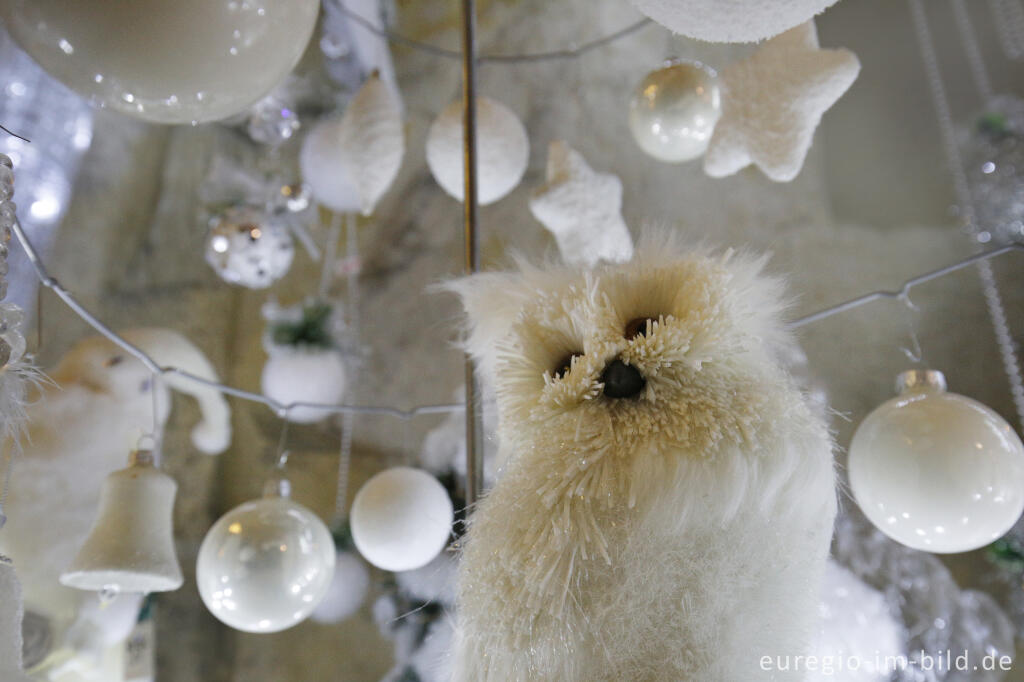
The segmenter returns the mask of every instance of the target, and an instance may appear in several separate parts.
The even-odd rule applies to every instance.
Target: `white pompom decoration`
[[[334,577],[326,595],[311,615],[311,620],[321,624],[337,624],[352,616],[360,607],[366,598],[370,582],[369,572],[364,562],[354,553],[347,551],[339,551],[336,556]]]
[[[353,502],[350,518],[352,536],[358,551],[373,565],[388,571],[409,571],[425,566],[439,554],[448,542],[454,517],[454,509],[447,492],[438,480],[425,471],[408,467],[396,467],[376,474],[360,489]]]
[[[300,402],[328,405],[340,404],[346,388],[346,368],[342,355],[337,350],[281,346],[274,349],[263,368],[261,385],[264,395],[284,405]],[[324,419],[332,413],[316,407],[295,407],[288,411],[287,420],[297,423],[311,423]]]
[[[426,565],[414,570],[399,572],[395,575],[399,587],[404,593],[413,598],[425,602],[434,602],[446,605],[453,605],[455,601],[457,569],[457,562],[454,555],[449,552],[441,552],[438,556]]]
[[[774,2],[759,0],[629,0],[638,10],[674,32],[696,39],[711,42],[754,42],[775,36],[799,24],[804,23],[834,4],[838,0],[782,0]]]
[[[527,167],[529,152],[529,142],[526,131],[516,114],[503,104],[487,97],[480,97],[477,102],[478,202],[482,205],[490,204],[504,197],[518,185]],[[462,202],[464,198],[463,158],[463,112],[461,100],[450,104],[431,125],[426,144],[426,157],[428,165],[436,181],[448,194]]]
[[[317,202],[336,212],[371,214],[379,200],[396,179],[404,153],[404,134],[400,106],[386,85],[375,72],[365,83],[350,103],[342,116],[326,119],[317,124],[304,141],[300,155],[301,173]]]

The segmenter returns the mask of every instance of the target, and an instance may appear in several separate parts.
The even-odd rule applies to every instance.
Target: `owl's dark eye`
[[[116,355],[110,357],[103,363],[105,367],[112,367],[117,365],[124,361],[124,357],[120,355]]]
[[[562,358],[556,365],[552,373],[555,378],[564,378],[569,373],[573,359],[582,355],[582,353],[569,353]]]
[[[624,330],[624,335],[627,340],[635,339],[638,336],[642,336],[646,337],[647,331],[647,325],[648,321],[653,323],[658,321],[654,318],[640,317],[642,318],[636,318],[628,322]]]

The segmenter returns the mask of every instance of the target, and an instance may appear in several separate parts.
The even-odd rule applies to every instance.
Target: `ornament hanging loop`
[[[908,337],[910,342],[910,346],[901,346],[900,349],[909,361],[916,365],[924,365],[924,356],[918,333],[918,316],[920,313],[920,309],[911,299],[908,292],[905,287],[900,293],[897,298],[900,303],[907,308],[906,316]]]

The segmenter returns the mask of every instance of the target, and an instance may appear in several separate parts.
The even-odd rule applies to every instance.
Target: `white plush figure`
[[[371,214],[379,200],[392,184],[399,172],[404,151],[404,134],[400,105],[389,87],[381,81],[378,73],[374,71],[351,101],[341,117],[329,118],[317,124],[304,141],[300,156],[300,162],[303,178],[310,187],[317,202],[335,211],[347,213],[359,211],[366,215]]]
[[[630,0],[635,7],[648,16],[674,32],[708,42],[754,42],[769,38],[797,25],[805,22],[834,4],[837,0],[704,0]]]
[[[504,472],[473,512],[460,568],[453,666],[455,682],[559,681],[732,682],[764,679],[761,656],[808,654],[818,617],[819,589],[836,511],[831,439],[825,424],[775,359],[791,341],[782,322],[782,284],[762,273],[763,260],[730,254],[720,257],[688,252],[669,237],[642,241],[630,263],[479,274],[450,285],[462,297],[469,319],[468,349],[495,385]],[[788,672],[770,679],[802,680],[802,674]]]
[[[820,49],[814,21],[794,28],[767,42],[749,57],[727,66],[721,73],[723,92],[721,117],[716,125],[704,159],[704,172],[713,177],[728,176],[751,164],[755,164],[771,179],[778,182],[790,181],[798,175],[823,114],[848,90],[859,74],[860,64],[855,54],[845,49]]]
[[[478,97],[477,102],[477,150],[478,202],[482,205],[493,203],[504,197],[518,185],[526,170],[529,158],[529,141],[525,128],[515,113],[503,104],[488,97]],[[464,197],[463,157],[463,104],[458,100],[448,105],[431,125],[426,143],[426,159],[432,175],[445,192],[461,202]]]
[[[104,643],[126,634],[124,610],[97,606],[97,595],[61,586],[57,577],[72,563],[95,518],[103,481],[110,472],[123,468],[142,435],[153,431],[153,377],[143,364],[103,337],[89,337],[76,344],[49,374],[54,383],[44,386],[28,408],[28,434],[23,440],[24,454],[15,463],[6,509],[9,520],[0,536],[0,552],[19,557],[26,608],[49,619],[52,627],[61,639],[56,645],[76,647],[85,640]],[[231,438],[230,409],[223,397],[214,390],[169,374],[157,383],[158,423],[165,423],[172,403],[168,385],[197,398],[204,419],[192,430],[192,443],[202,452],[213,454],[226,450]],[[147,328],[124,331],[121,335],[164,366],[175,366],[211,381],[218,378],[207,358],[182,335],[169,329]],[[126,602],[135,598],[125,594]]]
[[[622,194],[623,190],[621,180],[614,174],[598,173],[591,168],[581,154],[568,146],[566,142],[559,140],[550,143],[546,173],[546,183],[535,191],[530,201],[531,213],[555,236],[562,259],[571,264],[592,265],[601,260],[620,262],[631,259],[633,251],[632,238],[621,214]]]

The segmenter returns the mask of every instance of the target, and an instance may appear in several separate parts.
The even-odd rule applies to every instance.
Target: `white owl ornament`
[[[502,475],[472,515],[460,568],[453,663],[455,682],[559,681],[564,682],[800,680],[804,671],[764,673],[762,657],[806,655],[817,627],[819,590],[836,512],[831,440],[827,427],[777,360],[793,342],[782,323],[782,283],[763,274],[761,258],[688,252],[669,238],[642,242],[630,263],[541,269],[524,266],[516,273],[485,273],[452,283],[450,288],[461,296],[469,317],[468,349],[497,394]]]

